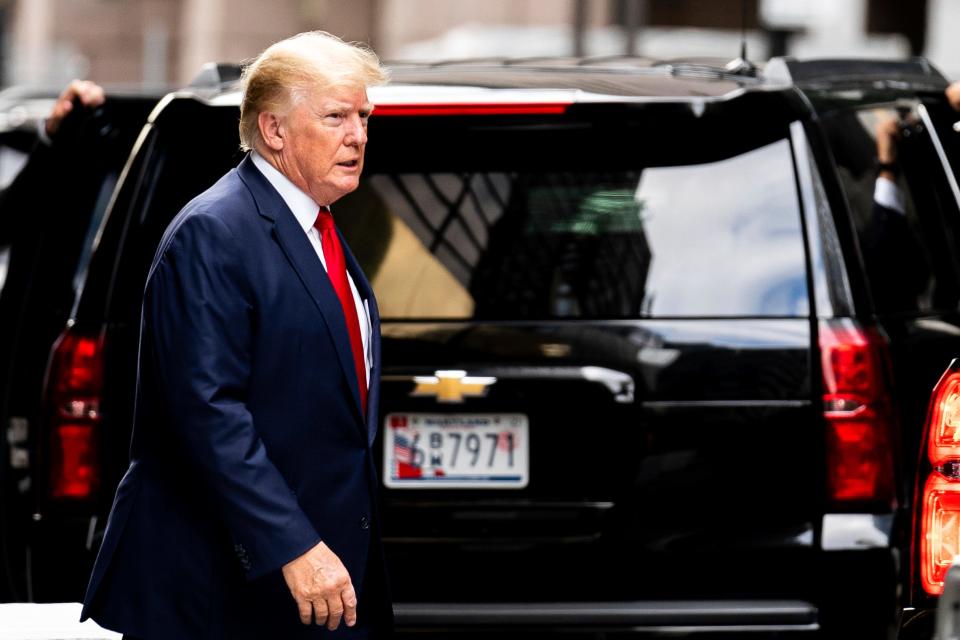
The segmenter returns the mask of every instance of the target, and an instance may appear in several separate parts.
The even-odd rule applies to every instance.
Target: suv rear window
[[[806,317],[809,308],[801,221],[788,127],[763,121],[663,105],[641,109],[591,107],[565,117],[382,117],[371,119],[366,165],[359,189],[334,204],[333,213],[374,287],[384,319],[511,320],[662,317]],[[127,239],[119,273],[127,317],[136,319],[146,270],[163,229],[178,209],[236,161],[236,110],[205,108],[186,100],[163,115],[172,121],[194,111],[210,142],[201,148],[179,140],[190,136],[159,136],[133,210],[139,212]],[[757,122],[749,127],[730,126],[741,121]]]
[[[456,153],[456,171],[418,170],[416,159],[397,152],[388,163],[370,162],[360,189],[335,205],[333,211],[373,284],[384,319],[527,319],[737,316],[806,316],[809,308],[800,215],[790,145],[786,139],[760,140],[736,149],[724,148],[724,141],[706,136],[687,152],[658,146],[671,143],[669,135],[651,139],[627,127],[601,151],[581,131],[574,134],[560,127],[552,132],[557,139],[537,152],[530,151],[545,131],[538,129],[536,139],[515,130],[509,138],[492,126],[485,136],[476,135],[458,150],[444,144],[439,152]],[[517,146],[527,150],[521,162],[512,155]],[[599,152],[597,166],[583,161]],[[383,144],[371,132],[371,146]]]

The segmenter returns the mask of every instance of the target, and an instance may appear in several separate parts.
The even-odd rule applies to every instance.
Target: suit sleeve
[[[860,242],[875,304],[880,311],[887,312],[916,311],[918,307],[918,297],[925,291],[930,275],[930,267],[924,250],[904,213],[883,205],[875,201],[869,219],[860,234]]]
[[[278,568],[315,546],[320,539],[283,477],[269,458],[246,403],[252,360],[251,294],[239,244],[221,219],[201,213],[186,216],[169,234],[149,278],[145,295],[143,340],[149,343],[161,404],[167,407],[170,429],[199,469],[219,506],[250,580]]]

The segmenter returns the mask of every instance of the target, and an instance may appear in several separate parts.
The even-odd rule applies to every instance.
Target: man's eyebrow
[[[332,101],[315,106],[316,110],[323,113],[344,111],[348,111],[352,108],[352,104],[345,102],[338,102]],[[366,103],[359,108],[358,111],[363,112],[372,112],[374,108],[374,105],[370,103]]]

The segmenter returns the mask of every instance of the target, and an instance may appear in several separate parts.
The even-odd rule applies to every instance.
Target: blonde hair
[[[312,31],[299,34],[273,44],[245,66],[241,78],[243,94],[239,129],[241,148],[248,151],[255,148],[262,142],[258,121],[259,114],[266,111],[283,113],[313,90],[321,90],[332,87],[374,86],[385,83],[388,78],[387,72],[372,49],[361,43],[347,43],[335,36],[323,31]]]

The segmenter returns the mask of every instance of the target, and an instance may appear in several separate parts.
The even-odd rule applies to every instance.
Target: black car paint
[[[32,471],[10,468],[6,448],[3,455],[4,528],[5,558],[11,599],[27,597],[27,585],[22,583],[24,568],[23,541],[31,536],[23,530],[32,521],[34,492],[43,475],[39,426],[43,412],[40,392],[51,347],[72,313],[78,294],[78,279],[92,250],[93,232],[107,208],[110,197],[135,140],[158,98],[153,94],[110,94],[103,105],[93,109],[78,109],[65,120],[53,142],[37,146],[24,168],[4,193],[0,206],[0,221],[11,248],[9,268],[0,296],[0,380],[0,422],[6,431],[13,418],[34,427],[28,434],[28,442],[3,443],[27,448]],[[56,561],[80,573],[87,564],[75,565],[85,554],[86,532],[67,539],[78,540],[77,548]],[[80,511],[89,518],[87,508]]]

